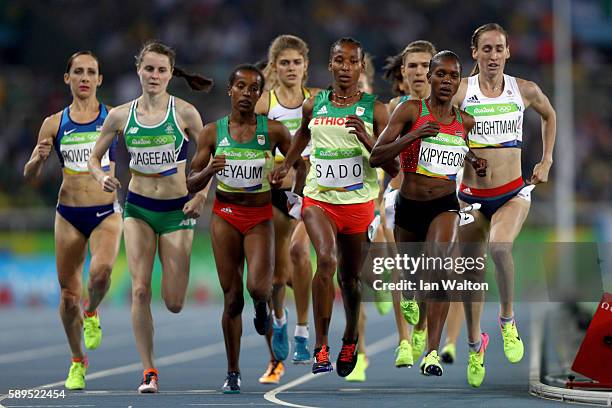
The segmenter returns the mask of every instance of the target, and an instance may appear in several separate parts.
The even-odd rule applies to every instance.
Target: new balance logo
[[[219,147],[225,147],[230,146],[230,144],[226,137],[219,143]]]
[[[136,134],[138,132],[139,128],[137,127],[131,127],[127,132],[127,134]]]
[[[322,106],[317,112],[317,114],[321,115],[322,114],[327,114],[327,110],[326,106]]]
[[[233,212],[231,208],[229,207],[222,207],[220,211],[230,214],[234,213]]]
[[[467,99],[468,104],[469,103],[480,103],[480,102],[477,97],[478,96],[474,95]]]
[[[185,219],[180,222],[179,225],[180,226],[190,226],[195,225],[195,220],[191,218],[187,219]]]

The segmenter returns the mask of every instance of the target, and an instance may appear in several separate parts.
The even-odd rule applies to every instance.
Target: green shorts
[[[146,197],[128,191],[124,209],[124,218],[132,217],[142,220],[148,224],[156,234],[160,235],[183,229],[194,229],[196,223],[195,219],[186,217],[182,210],[185,203],[189,200],[188,196],[183,197],[176,199],[163,200]]]

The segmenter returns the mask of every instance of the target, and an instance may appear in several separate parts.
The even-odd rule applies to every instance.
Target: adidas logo
[[[468,187],[467,187],[463,189],[463,192],[467,194],[472,194],[471,189]]]
[[[480,103],[480,102],[477,97],[478,96],[474,95],[467,99],[468,104],[469,103]]]
[[[234,213],[233,212],[231,208],[229,207],[222,207],[220,211],[230,214]]]
[[[219,143],[219,147],[225,147],[230,146],[230,144],[226,137],[224,137],[224,139]]]
[[[329,113],[327,111],[327,109],[325,105],[321,107],[317,112],[318,115],[325,114]]]

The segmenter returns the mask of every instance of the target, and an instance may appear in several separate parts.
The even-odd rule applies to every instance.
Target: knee
[[[224,315],[225,315],[231,318],[238,316],[242,313],[244,306],[244,299],[242,293],[233,292],[229,292],[224,295],[225,296],[224,301]]]
[[[320,254],[317,258],[317,265],[318,273],[321,272],[330,277],[334,274],[337,268],[337,259],[336,254],[330,251],[331,252],[325,252]]]
[[[342,289],[351,291],[359,289],[359,278],[357,274],[342,274],[342,275],[339,280],[339,283]]]
[[[512,255],[512,243],[492,243],[490,246],[490,250],[491,256],[493,260],[496,265],[501,264],[511,259]]]
[[[252,299],[257,302],[258,301],[267,301],[270,299],[271,295],[271,288],[269,287],[263,287],[262,285],[259,285],[255,286],[251,286],[247,288],[248,291]]]
[[[183,306],[183,301],[179,300],[169,300],[165,299],[165,304],[168,310],[172,313],[178,313],[182,310]]]
[[[304,262],[308,260],[310,254],[307,247],[306,247],[299,242],[292,242],[290,246],[289,251],[290,257],[293,264],[299,264]]]
[[[61,289],[61,298],[60,307],[64,310],[69,310],[74,309],[79,307],[80,297],[78,293],[74,291],[66,289]]]
[[[142,286],[135,286],[132,291],[132,299],[133,303],[142,304],[150,304],[151,300],[151,291],[150,287]]]
[[[109,263],[103,263],[101,264],[97,264],[92,267],[90,271],[90,285],[98,289],[105,289],[109,285],[111,277],[112,267]]]

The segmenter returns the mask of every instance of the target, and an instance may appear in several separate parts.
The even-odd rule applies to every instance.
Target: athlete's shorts
[[[107,217],[115,213],[121,213],[121,208],[116,200],[116,202],[101,206],[79,207],[66,206],[58,203],[56,209],[59,214],[88,239],[95,228]]]
[[[458,196],[461,201],[469,204],[480,203],[481,207],[479,210],[486,218],[490,220],[494,213],[502,206],[517,195],[527,185],[521,177],[502,186],[490,189],[478,189],[466,186],[462,183],[459,189]]]
[[[196,220],[192,218],[187,218],[183,212],[183,207],[189,200],[188,196],[174,199],[156,199],[147,197],[128,191],[124,211],[124,218],[132,217],[142,220],[147,223],[156,234],[161,235],[184,229],[195,229]]]
[[[316,206],[322,209],[329,218],[333,221],[336,226],[337,232],[341,234],[356,234],[368,232],[368,227],[375,216],[375,199],[364,203],[350,204],[335,204],[319,201],[308,197],[304,197],[302,212],[302,217],[305,209],[311,206]]]
[[[430,224],[438,215],[447,211],[459,211],[459,205],[456,194],[454,193],[432,200],[422,201],[413,200],[405,198],[400,192],[396,195],[395,210],[395,225],[415,234],[418,241],[425,241]]]
[[[286,217],[291,218],[289,214],[289,210],[287,206],[287,196],[284,192],[289,191],[292,189],[283,188],[278,189],[271,189],[271,197],[272,197],[271,201],[272,205],[282,212]]]
[[[226,221],[239,231],[243,235],[259,224],[272,219],[273,217],[272,203],[269,203],[263,206],[244,206],[220,201],[215,198],[213,208],[213,213]]]

